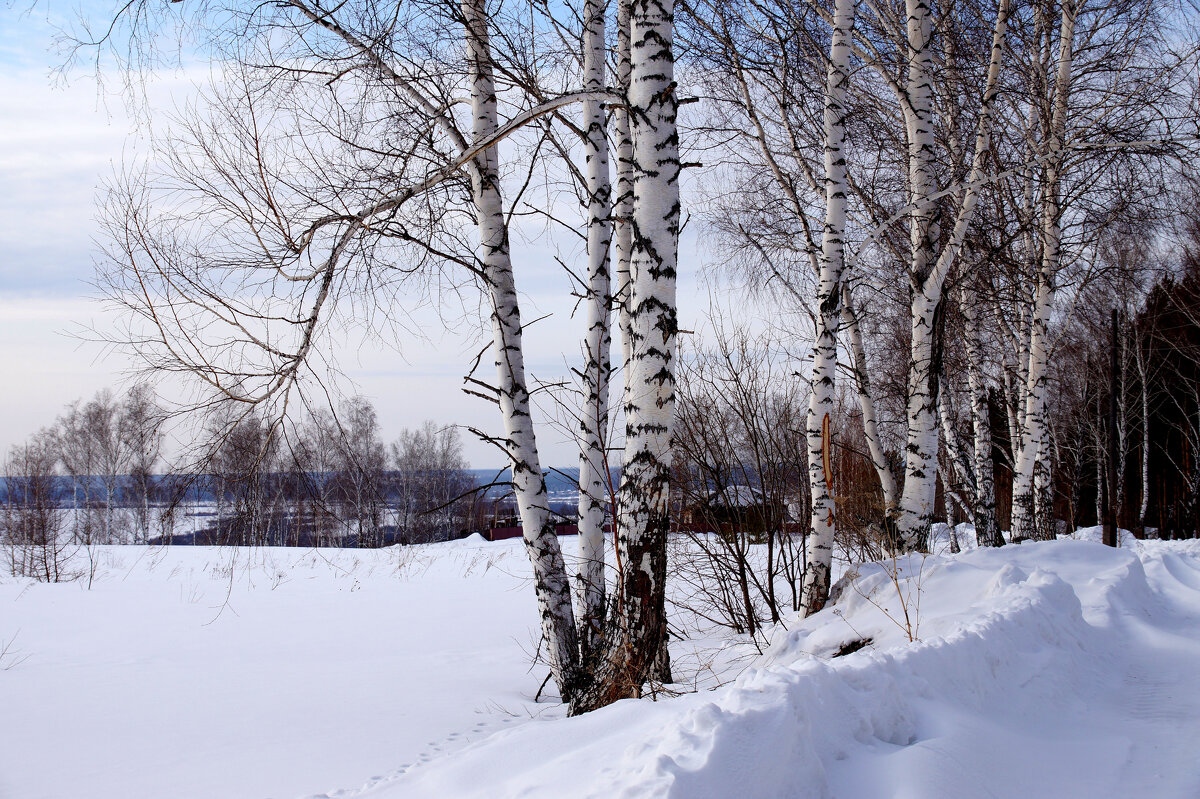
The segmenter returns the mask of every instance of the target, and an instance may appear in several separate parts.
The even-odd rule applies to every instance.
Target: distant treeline
[[[87,402],[75,402],[53,423],[10,451],[0,475],[0,542],[6,546],[13,570],[53,578],[60,554],[68,549],[118,543],[198,543],[228,545],[373,546],[446,540],[488,527],[496,517],[512,513],[507,470],[468,470],[457,429],[427,422],[385,445],[372,404],[360,396],[283,428],[253,413],[209,419],[188,466],[171,465],[163,456],[165,414],[152,389],[141,384],[120,397],[105,389]],[[575,470],[547,474],[554,509],[573,514],[577,491]]]
[[[215,475],[198,475],[156,474],[149,477],[156,503],[175,501],[189,505],[216,503],[219,478]],[[85,506],[85,497],[101,495],[107,478],[97,475],[80,476],[52,475],[50,486],[51,495],[60,508],[75,509]],[[545,475],[552,506],[560,512],[576,504],[578,493],[578,466],[549,470]],[[469,479],[481,489],[480,496],[492,501],[503,502],[510,494],[508,469],[466,469]],[[120,475],[116,480],[115,504],[120,507],[129,507],[140,502],[140,480],[132,475]],[[0,474],[0,503],[8,502],[8,479]],[[337,477],[332,472],[309,477],[316,484],[326,483]],[[386,486],[402,476],[393,470],[384,473]]]

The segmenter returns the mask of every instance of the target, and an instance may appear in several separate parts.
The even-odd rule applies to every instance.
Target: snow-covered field
[[[628,701],[579,719],[565,719],[557,704],[533,701],[546,670],[530,664],[538,616],[520,542],[470,542],[378,551],[107,548],[94,586],[0,580],[0,736],[0,798],[48,797],[214,799],[245,797],[723,797],[1200,797],[1200,543],[1136,543],[1114,551],[1093,542],[1094,530],[1078,538],[865,567],[835,605],[810,620],[787,620],[763,655],[747,660],[743,646],[709,659],[717,638],[672,647],[685,680],[728,685],[658,700]],[[845,645],[867,640],[860,650],[835,657]],[[696,677],[702,661],[716,679]]]

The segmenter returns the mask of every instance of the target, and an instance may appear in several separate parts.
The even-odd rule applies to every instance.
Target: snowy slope
[[[628,701],[579,719],[563,719],[560,706],[531,702],[546,670],[528,665],[538,618],[520,542],[458,544],[377,551],[262,550],[252,556],[204,548],[106,549],[95,589],[0,579],[0,646],[12,642],[0,665],[0,794],[3,799],[171,797],[381,797],[822,797],[1200,797],[1200,680],[1200,542],[1136,544],[1114,551],[1084,539],[901,560],[896,583],[883,566],[864,567],[834,606],[806,621],[790,620],[749,668],[733,657],[721,662],[742,674],[723,688],[656,701]],[[897,588],[907,596],[915,642],[909,642]],[[836,658],[843,645],[866,638],[873,643]]]
[[[359,785],[402,764],[429,759],[557,706],[531,703],[545,670],[529,671],[538,613],[520,547],[462,543],[380,551],[267,549],[254,552],[185,547],[154,549],[118,546],[102,550],[100,573],[90,593],[79,583],[50,585],[0,578],[0,646],[11,640],[10,654],[0,662],[0,796],[4,799],[291,799],[346,785]]]

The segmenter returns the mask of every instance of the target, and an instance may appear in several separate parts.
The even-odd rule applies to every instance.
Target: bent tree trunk
[[[526,550],[532,564],[543,635],[547,643],[551,671],[564,702],[573,703],[580,687],[577,631],[572,610],[570,583],[549,510],[545,482],[540,468],[524,370],[520,314],[510,255],[508,231],[500,189],[497,151],[493,146],[474,158],[471,174],[473,196],[478,216],[479,237],[478,266],[489,293],[499,393],[505,433],[503,444],[510,458],[513,486],[521,519]],[[463,3],[470,70],[474,140],[482,141],[498,129],[497,105],[487,29],[487,18],[483,0],[467,0]]]
[[[812,534],[807,550],[802,599],[806,616],[822,609],[828,599],[833,548],[836,528],[832,478],[831,429],[837,361],[837,336],[841,315],[842,279],[847,201],[845,146],[846,101],[856,0],[837,0],[827,76],[824,116],[826,216],[819,264],[817,329],[813,349],[812,383],[806,429],[809,477],[812,500],[811,526]]]

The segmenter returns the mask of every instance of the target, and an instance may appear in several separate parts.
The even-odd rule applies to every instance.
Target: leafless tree
[[[278,524],[282,498],[278,477],[279,440],[270,424],[257,414],[246,416],[237,415],[231,425],[228,418],[237,412],[228,412],[224,418],[216,417],[210,422],[209,429],[216,440],[211,447],[212,456],[207,462],[211,472],[209,476],[217,507],[214,535],[215,543],[257,546],[272,544]]]
[[[449,540],[464,528],[473,500],[471,489],[475,486],[463,457],[460,435],[455,427],[438,427],[433,421],[426,421],[420,428],[405,430],[391,446],[392,477],[396,524],[405,543],[419,543]]]
[[[151,167],[115,182],[109,199],[110,263],[101,276],[110,297],[133,322],[121,339],[152,368],[191,374],[214,396],[240,406],[239,421],[256,415],[277,429],[303,383],[321,381],[320,365],[328,362],[321,333],[334,325],[373,329],[378,322],[399,322],[404,290],[452,266],[451,287],[478,280],[491,316],[504,435],[494,439],[512,458],[514,483],[535,568],[553,667],[565,699],[578,681],[576,639],[566,570],[549,518],[531,421],[521,348],[522,331],[509,243],[510,203],[504,201],[507,168],[496,145],[541,116],[590,96],[585,91],[536,103],[504,81],[491,42],[500,22],[480,3],[405,4],[384,9],[374,4],[330,10],[297,0],[280,6],[230,7],[225,29],[219,13],[208,18],[227,69],[198,112],[180,117]]]
[[[335,445],[335,471],[327,477],[333,481],[333,490],[343,523],[348,533],[363,547],[377,547],[383,544],[383,515],[385,499],[384,471],[386,467],[386,452],[381,437],[375,409],[368,399],[360,396],[343,402],[336,417],[326,417],[336,425],[329,438]]]
[[[29,441],[13,447],[4,463],[4,500],[0,508],[0,538],[9,570],[14,575],[49,582],[73,579],[79,575],[70,568],[71,557],[79,547],[67,540],[65,525],[67,513],[61,506],[57,482],[58,445],[57,436],[52,431],[42,430]]]
[[[337,430],[328,411],[321,409],[296,427],[286,442],[284,467],[286,475],[287,492],[292,505],[290,513],[294,539],[298,542],[309,541],[316,546],[336,546],[341,543],[344,531],[338,518],[335,493],[336,483],[330,479],[336,472],[338,463]]]
[[[127,486],[126,503],[132,506],[135,543],[145,543],[151,536],[151,531],[155,528],[154,507],[161,499],[155,475],[162,464],[162,450],[165,435],[163,429],[165,415],[151,387],[143,382],[132,387],[121,400],[118,415],[118,434],[127,455]]]
[[[808,489],[804,424],[807,387],[798,381],[772,335],[718,334],[712,348],[690,353],[682,360],[679,375],[679,400],[673,461],[675,522],[690,542],[676,549],[672,572],[679,595],[674,601],[693,614],[754,636],[764,624],[777,622],[786,613],[799,610],[807,524]]]
[[[1013,526],[1015,535],[1053,535],[1052,525],[1037,522],[1051,517],[1053,440],[1045,414],[1056,329],[1069,317],[1078,294],[1092,278],[1096,248],[1106,229],[1132,231],[1135,225],[1150,225],[1162,212],[1167,167],[1172,159],[1186,153],[1194,138],[1193,117],[1187,106],[1195,54],[1187,46],[1176,47],[1169,29],[1179,9],[1175,4],[1128,0],[1075,0],[1032,3],[1014,27],[1012,87],[1005,95],[1007,117],[1015,121],[996,150],[1000,164],[1012,173],[1000,186],[1021,232],[1008,242],[1015,271],[997,296],[1005,300],[997,312],[1006,359],[1004,383],[1014,454]]]
[[[121,433],[122,406],[111,391],[106,389],[87,402],[77,401],[56,422],[57,450],[68,475],[72,478],[76,512],[74,536],[77,542],[89,545],[119,543],[127,530],[121,507],[121,489],[132,464],[128,444],[132,442]]]

